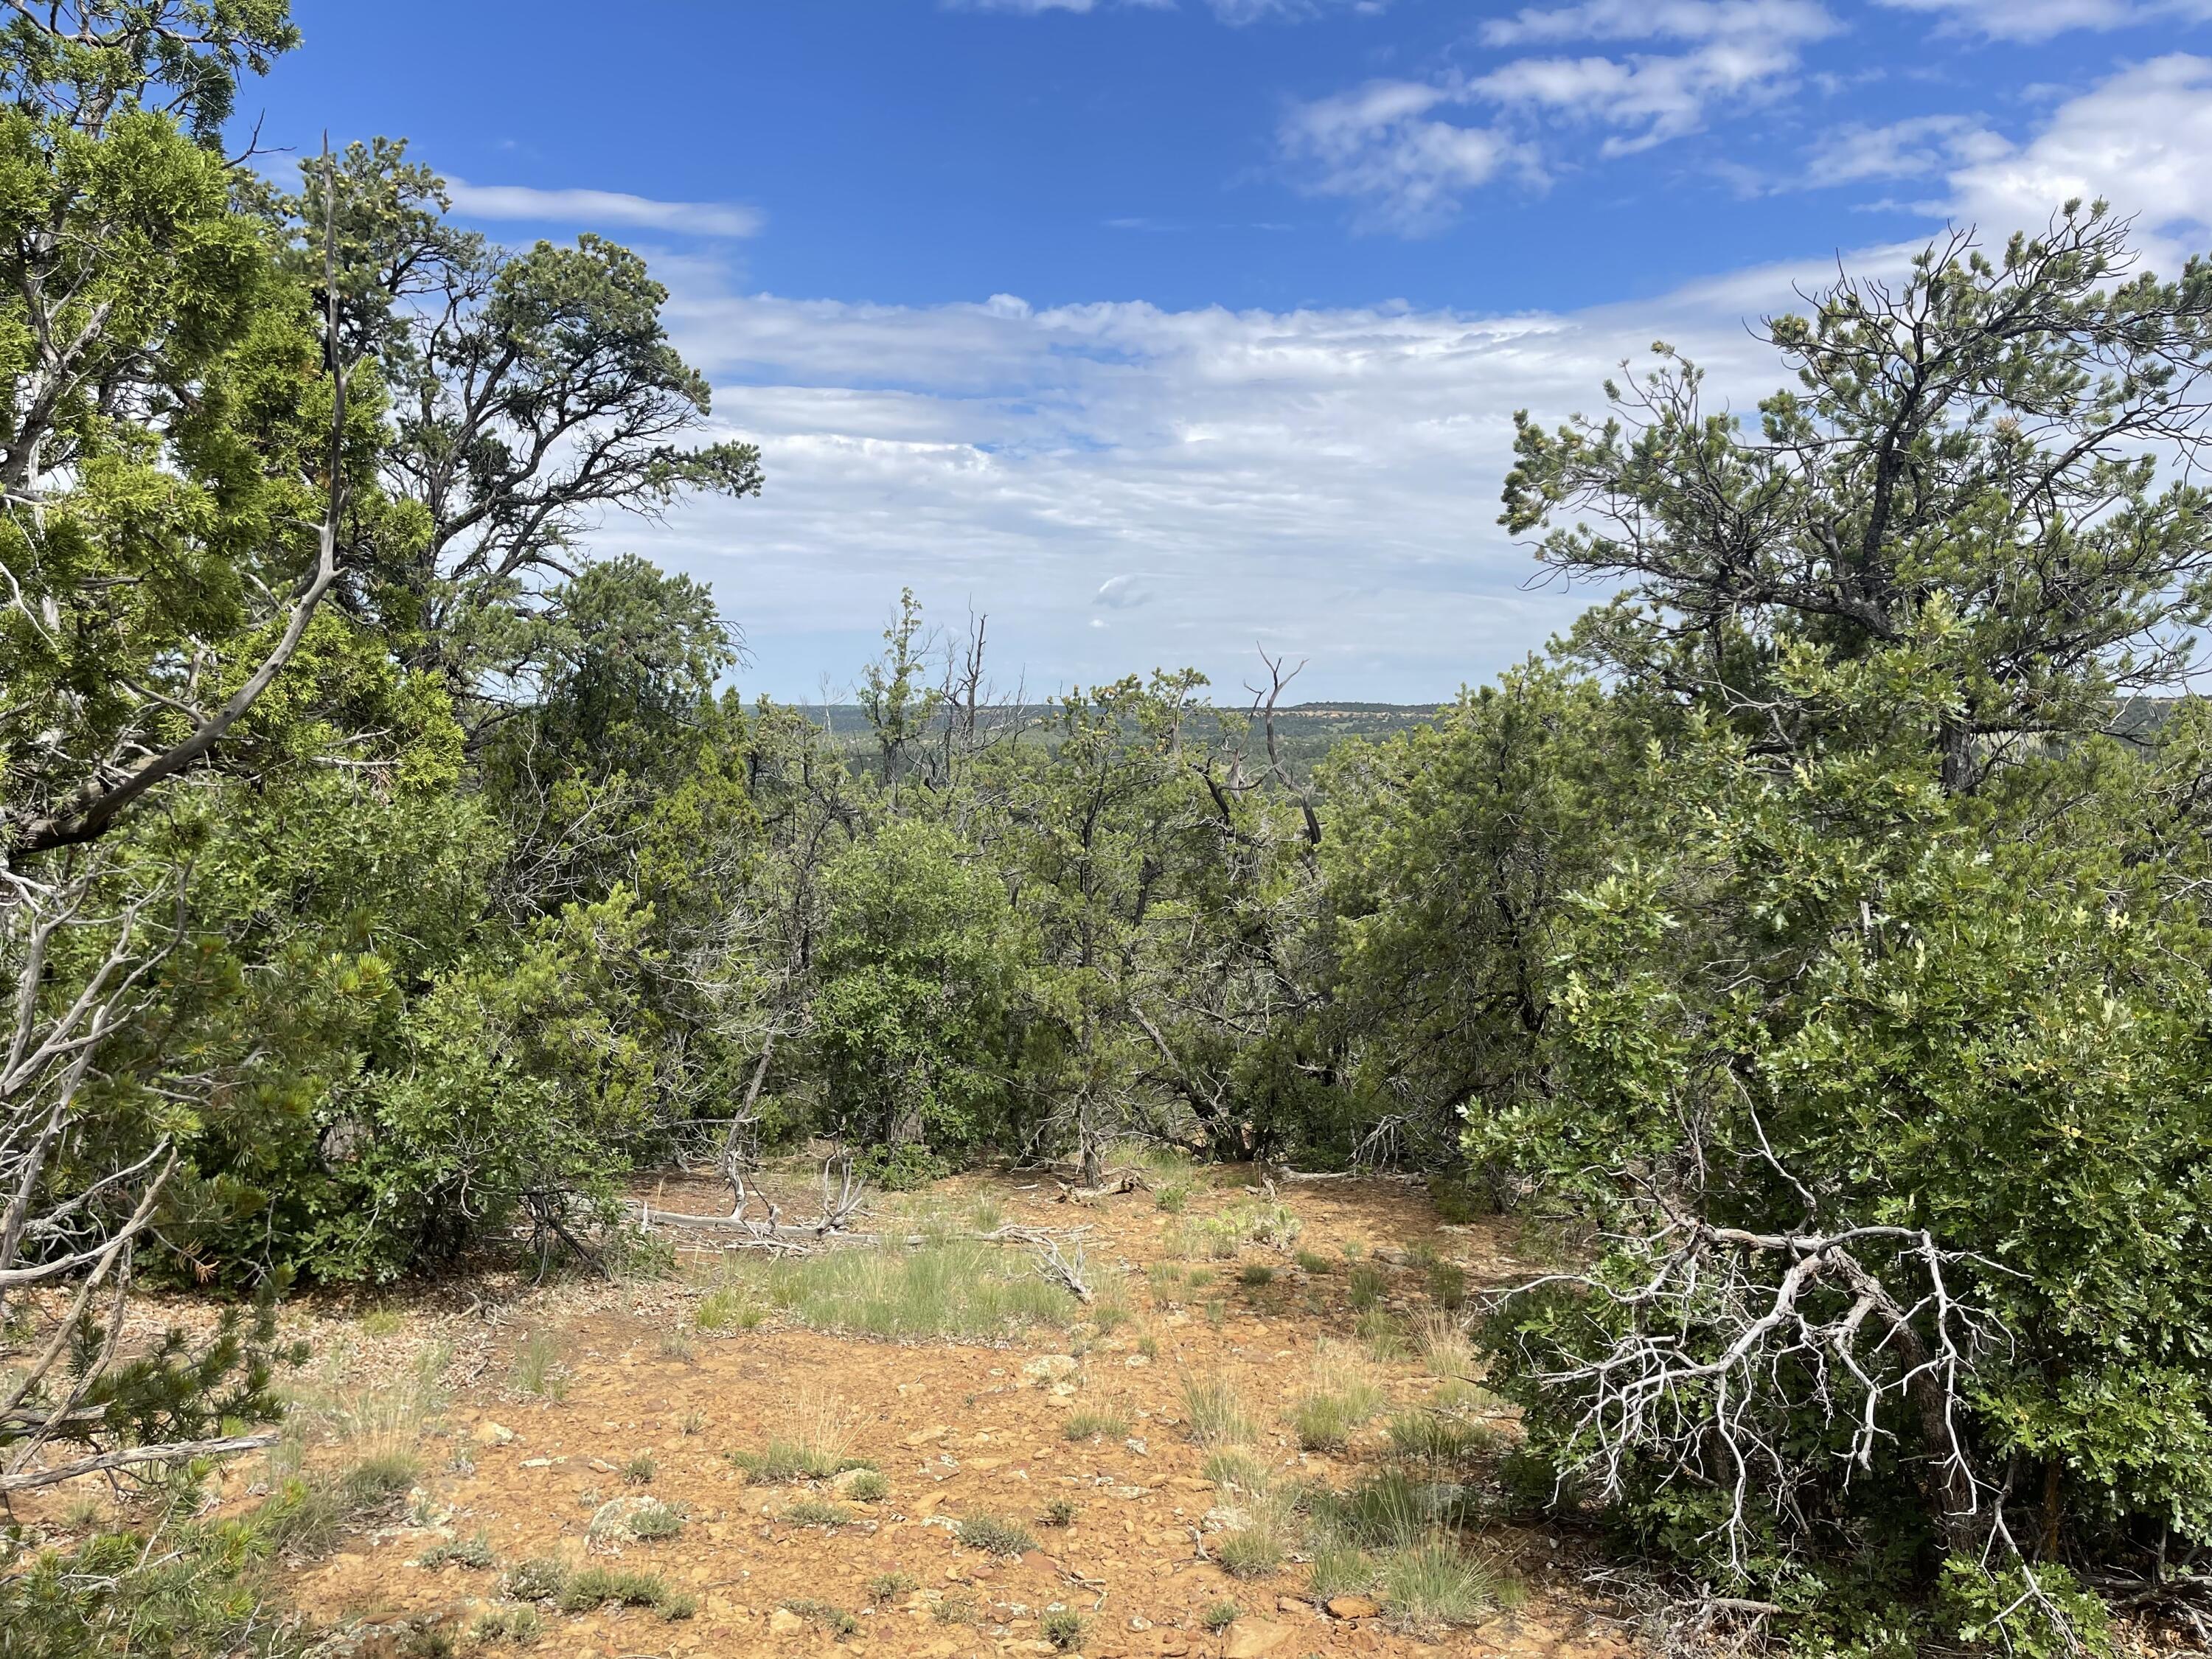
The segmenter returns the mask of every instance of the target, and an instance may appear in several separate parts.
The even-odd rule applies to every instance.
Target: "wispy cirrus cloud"
[[[719,238],[745,238],[759,233],[764,218],[757,210],[739,204],[669,201],[594,189],[543,189],[527,186],[477,185],[449,176],[445,181],[455,210],[465,218],[582,225],[615,225],[645,228],[683,234]]]

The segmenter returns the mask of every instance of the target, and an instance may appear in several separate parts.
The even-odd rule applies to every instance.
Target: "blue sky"
[[[747,686],[791,696],[848,682],[903,583],[940,617],[988,611],[1004,673],[1038,687],[1194,662],[1232,696],[1262,647],[1307,661],[1306,694],[1404,699],[1445,696],[1536,647],[1591,596],[1528,587],[1531,562],[1493,524],[1511,410],[1589,408],[1612,364],[1664,337],[1711,364],[1717,386],[1749,399],[1778,378],[1742,325],[1844,258],[1875,267],[1954,217],[1998,230],[2039,221],[2067,193],[2106,193],[2138,216],[2155,264],[2212,244],[2212,0],[1605,0],[1514,8],[1419,0],[750,0],[744,5],[301,0],[307,46],[241,100],[273,145],[392,134],[453,179],[457,213],[509,240],[597,229],[645,251],[669,284],[678,340],[715,381],[717,423],[763,445],[770,484],[761,501],[686,508],[660,527],[610,520],[600,539],[707,576],[753,647]]]

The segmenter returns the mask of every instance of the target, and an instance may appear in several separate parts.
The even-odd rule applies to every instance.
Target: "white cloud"
[[[1723,102],[1734,108],[1766,100],[1781,92],[1801,61],[1793,44],[1783,40],[1745,38],[1716,41],[1682,54],[1634,54],[1622,60],[1601,57],[1522,58],[1469,83],[1472,93],[1510,107],[1552,113],[1572,121],[1628,130],[1602,141],[1599,153],[1608,157],[1633,153],[1701,128],[1711,105]]]
[[[748,237],[759,232],[763,218],[755,209],[735,204],[661,201],[625,193],[586,189],[538,189],[526,186],[474,185],[450,176],[445,180],[456,211],[465,217],[589,225],[614,224],[641,227],[681,234],[725,238]]]
[[[1731,114],[1782,95],[1795,82],[1805,46],[1837,32],[1837,21],[1814,0],[1589,0],[1558,8],[1529,8],[1484,26],[1480,39],[1497,48],[1583,40],[1680,43],[1686,51],[1511,58],[1487,73],[1427,81],[1381,81],[1294,107],[1278,134],[1284,157],[1307,167],[1310,189],[1365,200],[1370,219],[1412,232],[1431,228],[1454,211],[1462,196],[1505,173],[1540,179],[1551,156],[1583,130],[1607,129],[1595,149],[1601,159],[1634,153],[1701,129],[1717,107]],[[1452,112],[1480,106],[1495,112],[1486,120],[1447,118]]]
[[[2201,252],[2212,214],[2212,58],[2178,52],[2124,70],[2057,108],[2042,131],[2018,149],[1974,161],[1950,173],[1951,198],[1942,205],[1953,217],[2002,229],[2038,227],[2065,199],[2106,198],[2121,211],[2138,216],[2144,252],[2154,266],[2170,270],[2189,252]]]
[[[2035,42],[2075,30],[2108,31],[2174,21],[2212,20],[2212,0],[1877,0],[1886,6],[1939,15],[1954,27],[1994,39]]]
[[[1431,113],[1441,105],[1462,100],[1462,95],[1430,83],[1376,80],[1347,92],[1294,106],[1284,121],[1279,140],[1286,156],[1314,164],[1308,185],[1319,193],[1354,198],[1367,204],[1368,219],[1413,234],[1437,225],[1455,210],[1460,195],[1509,170],[1534,183],[1542,179],[1534,149],[1501,131],[1436,118]]]
[[[1549,8],[1528,7],[1510,18],[1493,19],[1484,25],[1480,34],[1486,44],[1500,46],[1579,40],[1674,40],[1689,41],[1730,39],[1808,41],[1838,33],[1838,24],[1815,0],[1587,0],[1583,3]]]
[[[1905,179],[1928,176],[1965,163],[1993,161],[2010,153],[2011,144],[1971,116],[1939,114],[1910,118],[1881,126],[1847,125],[1830,131],[1815,149],[1804,182],[1821,186],[1875,179]]]
[[[881,615],[909,582],[937,617],[988,610],[1002,677],[1026,669],[1030,689],[1195,663],[1231,695],[1255,669],[1255,642],[1311,659],[1300,694],[1419,698],[1490,676],[1565,626],[1592,595],[1528,586],[1537,567],[1494,523],[1516,406],[1553,417],[1600,407],[1605,375],[1662,335],[1696,355],[1743,404],[1787,378],[1741,327],[1745,313],[1790,303],[1789,281],[1819,272],[1776,269],[1670,301],[1566,315],[1476,316],[1389,307],[1291,312],[1169,311],[1137,302],[1030,307],[1009,300],[922,308],[795,300],[719,291],[704,261],[663,265],[679,346],[715,380],[717,422],[763,445],[769,483],[761,500],[690,507],[661,528],[609,525],[601,545],[636,549],[714,580],[725,608],[744,622],[760,661],[752,683],[788,695],[811,692],[823,667],[847,678],[876,647]]]

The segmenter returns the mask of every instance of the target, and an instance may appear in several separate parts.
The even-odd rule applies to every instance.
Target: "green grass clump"
[[[654,1479],[657,1473],[657,1462],[648,1454],[638,1454],[627,1461],[622,1470],[623,1479],[629,1484],[648,1484]]]
[[[1389,1363],[1407,1358],[1408,1347],[1402,1328],[1386,1310],[1376,1306],[1360,1315],[1355,1324],[1355,1331],[1370,1358],[1380,1363]]]
[[[1324,1538],[1372,1548],[1403,1547],[1419,1540],[1432,1528],[1437,1507],[1431,1490],[1401,1469],[1387,1468],[1342,1493],[1329,1493],[1316,1500],[1314,1508],[1317,1529]]]
[[[1042,1636],[1055,1649],[1064,1651],[1073,1651],[1080,1647],[1087,1621],[1073,1609],[1048,1610],[1040,1620]]]
[[[1301,1249],[1295,1253],[1293,1259],[1299,1268],[1310,1275],[1323,1276],[1332,1274],[1335,1270],[1335,1263],[1331,1258],[1310,1250]]]
[[[1347,1280],[1347,1298],[1352,1308],[1357,1312],[1364,1312],[1379,1306],[1388,1288],[1388,1279],[1384,1273],[1373,1264],[1362,1262],[1352,1265]]]
[[[1463,1268],[1453,1262],[1439,1261],[1428,1267],[1426,1277],[1430,1293],[1439,1307],[1450,1311],[1457,1311],[1465,1306],[1468,1297],[1468,1277]]]
[[[1332,1597],[1364,1593],[1372,1587],[1376,1575],[1374,1563],[1366,1553],[1351,1544],[1323,1542],[1316,1545],[1312,1551],[1309,1580],[1310,1594],[1317,1601],[1325,1601]]]
[[[1233,1384],[1223,1377],[1185,1376],[1182,1389],[1182,1403],[1191,1438],[1200,1445],[1211,1449],[1247,1444],[1255,1437],[1255,1427]]]
[[[1073,1524],[1078,1512],[1077,1506],[1072,1499],[1063,1497],[1052,1499],[1046,1505],[1039,1518],[1043,1524],[1056,1528],[1065,1528]]]
[[[1402,1623],[1419,1629],[1474,1623],[1497,1604],[1498,1580],[1486,1568],[1468,1558],[1450,1539],[1438,1533],[1393,1552],[1382,1564],[1382,1600],[1386,1611]]]
[[[1242,1608],[1235,1601],[1225,1600],[1209,1606],[1201,1615],[1201,1622],[1209,1632],[1218,1634],[1224,1631],[1241,1616]]]
[[[975,1602],[968,1596],[955,1594],[946,1595],[931,1605],[931,1615],[934,1622],[943,1625],[971,1625],[976,1623],[979,1616]]]
[[[1018,1522],[995,1515],[982,1513],[963,1517],[957,1525],[955,1536],[964,1546],[1001,1558],[1018,1556],[1035,1547],[1035,1540],[1028,1529]]]
[[[1212,1553],[1223,1569],[1239,1579],[1268,1576],[1280,1570],[1286,1554],[1282,1537],[1271,1527],[1256,1526],[1224,1532],[1213,1540]]]
[[[1126,1437],[1130,1430],[1127,1417],[1116,1411],[1101,1408],[1081,1408],[1071,1413],[1063,1424],[1066,1437],[1071,1441],[1082,1441],[1102,1437],[1117,1439]]]
[[[1273,1268],[1267,1265],[1255,1263],[1247,1265],[1241,1268],[1238,1276],[1240,1284],[1246,1287],[1254,1289],[1263,1288],[1272,1285],[1276,1276]]]
[[[1198,1184],[1193,1179],[1184,1176],[1162,1181],[1153,1188],[1155,1205],[1160,1211],[1171,1214],[1181,1214],[1186,1207],[1189,1198]]]
[[[889,1494],[889,1482],[880,1472],[872,1468],[867,1468],[857,1472],[841,1487],[845,1495],[859,1503],[881,1503]]]
[[[709,1290],[701,1299],[693,1315],[694,1328],[702,1334],[717,1334],[732,1330],[753,1330],[764,1320],[765,1310],[745,1285],[723,1285]]]
[[[802,1527],[816,1527],[832,1529],[848,1523],[853,1518],[852,1511],[842,1505],[821,1500],[808,1498],[793,1503],[783,1513],[782,1519],[791,1524]]]
[[[1163,1300],[1171,1300],[1184,1283],[1186,1270],[1181,1264],[1169,1261],[1156,1261],[1148,1265],[1146,1273],[1148,1283],[1155,1297]]]
[[[1353,1432],[1374,1415],[1376,1406],[1371,1395],[1363,1396],[1346,1392],[1318,1392],[1304,1395],[1294,1403],[1289,1419],[1299,1447],[1307,1450],[1334,1452],[1343,1449]]]
[[[838,1636],[851,1636],[860,1631],[859,1620],[848,1611],[833,1604],[810,1598],[799,1598],[782,1601],[783,1609],[821,1625]]]
[[[582,1568],[568,1577],[557,1599],[561,1611],[572,1613],[587,1612],[610,1603],[649,1608],[670,1621],[688,1619],[696,1611],[696,1598],[674,1589],[658,1574],[598,1566]]]
[[[443,1541],[425,1550],[416,1558],[418,1565],[431,1568],[450,1564],[477,1570],[488,1569],[495,1564],[495,1556],[487,1537],[480,1533],[470,1539]]]
[[[1025,1257],[968,1239],[939,1237],[915,1249],[847,1249],[761,1264],[754,1270],[757,1289],[769,1304],[811,1328],[851,1333],[890,1340],[944,1339],[978,1340],[1009,1336],[1036,1325],[1073,1325],[1085,1312],[1072,1293],[1037,1275]]]
[[[912,1592],[919,1588],[919,1582],[913,1575],[902,1571],[896,1571],[877,1576],[870,1581],[869,1593],[872,1601],[886,1601],[894,1596]]]
[[[558,1401],[566,1395],[567,1375],[558,1340],[549,1332],[541,1328],[529,1332],[517,1349],[510,1367],[510,1380],[518,1393]]]
[[[1468,1461],[1492,1449],[1496,1437],[1486,1425],[1433,1411],[1413,1410],[1394,1415],[1387,1428],[1394,1450],[1401,1457],[1430,1463],[1448,1464]]]
[[[850,1457],[825,1446],[795,1438],[772,1437],[759,1452],[733,1451],[727,1454],[729,1460],[746,1474],[749,1485],[772,1485],[831,1479],[849,1470],[874,1468],[872,1461]]]
[[[1231,1449],[1215,1451],[1206,1459],[1200,1470],[1202,1478],[1217,1485],[1249,1492],[1262,1490],[1267,1483],[1267,1470],[1253,1454],[1242,1449]]]

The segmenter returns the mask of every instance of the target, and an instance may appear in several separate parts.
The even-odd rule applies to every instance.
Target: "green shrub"
[[[841,1488],[844,1494],[857,1502],[872,1504],[882,1502],[889,1494],[889,1482],[880,1472],[872,1468],[866,1468],[855,1473]]]
[[[532,1558],[509,1569],[501,1580],[501,1594],[520,1601],[559,1601],[567,1588],[569,1571],[565,1563],[556,1558]]]
[[[1072,1525],[1077,1515],[1077,1506],[1072,1499],[1061,1496],[1048,1501],[1040,1517],[1043,1524],[1056,1528],[1065,1528]]]
[[[1241,1616],[1242,1609],[1235,1601],[1225,1600],[1211,1604],[1201,1614],[1201,1622],[1207,1630],[1217,1634],[1225,1630]]]
[[[569,1576],[556,1596],[562,1611],[572,1613],[587,1612],[610,1603],[649,1608],[672,1621],[690,1619],[696,1610],[696,1598],[673,1589],[657,1574],[595,1565],[580,1568]]]
[[[476,1570],[488,1569],[495,1564],[494,1553],[486,1535],[480,1533],[469,1539],[442,1541],[427,1548],[416,1558],[417,1565],[429,1569],[450,1564]]]
[[[870,1581],[869,1593],[872,1601],[884,1601],[896,1595],[910,1593],[919,1588],[919,1581],[911,1574],[902,1571],[895,1571],[877,1576]]]
[[[959,1543],[996,1557],[1010,1557],[1022,1554],[1035,1547],[1034,1537],[1018,1522],[993,1514],[982,1513],[963,1516],[957,1524],[955,1534]]]
[[[1064,1651],[1073,1651],[1080,1647],[1087,1622],[1079,1613],[1069,1609],[1054,1609],[1044,1612],[1039,1622],[1043,1638],[1055,1649]]]
[[[784,1510],[781,1519],[794,1526],[833,1529],[848,1523],[853,1519],[852,1511],[840,1504],[811,1498],[794,1502]]]
[[[1311,1275],[1325,1276],[1334,1273],[1335,1264],[1333,1259],[1310,1250],[1301,1249],[1295,1253],[1293,1259],[1300,1269]]]
[[[1064,1434],[1069,1441],[1081,1441],[1099,1438],[1121,1439],[1129,1433],[1129,1420],[1121,1413],[1110,1409],[1092,1407],[1073,1410],[1064,1420]]]

